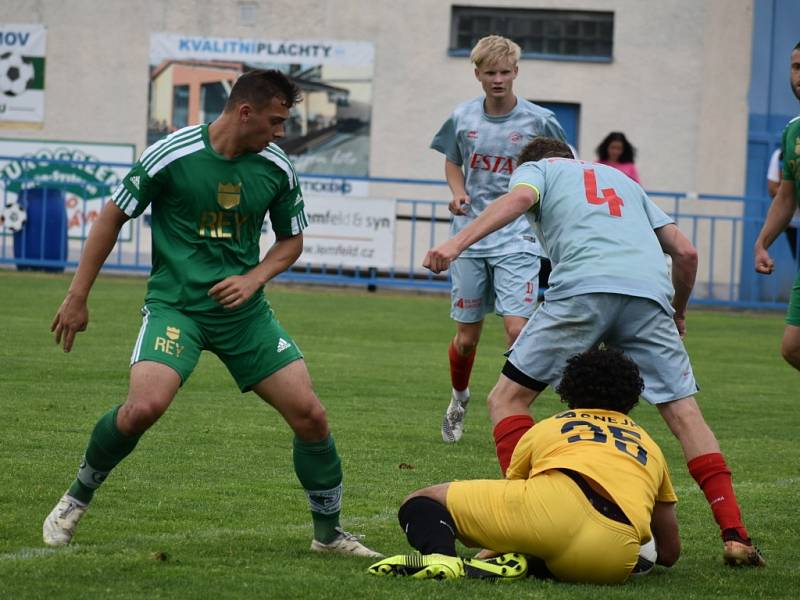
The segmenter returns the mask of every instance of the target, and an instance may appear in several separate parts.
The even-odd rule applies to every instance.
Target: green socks
[[[307,495],[314,527],[314,539],[322,543],[329,543],[338,536],[338,532],[342,493],[342,475],[341,462],[331,435],[319,442],[305,442],[296,437],[293,442],[293,461],[296,474]],[[102,416],[95,426],[76,478],[68,490],[69,495],[86,505],[90,502],[96,490],[104,481],[112,469],[124,459],[135,447],[141,436],[127,436],[120,432],[116,425],[118,406]]]
[[[90,440],[76,478],[68,490],[68,494],[84,504],[88,504],[91,500],[96,489],[103,483],[110,471],[134,449],[141,436],[127,436],[120,432],[116,425],[116,419],[119,406],[104,414],[97,423],[91,435]]]
[[[339,535],[336,529],[339,525],[339,516],[341,509],[342,487],[342,475],[341,462],[331,435],[319,442],[304,442],[295,436],[293,444],[293,460],[296,474],[308,497],[314,528],[314,539],[322,543],[329,543]]]

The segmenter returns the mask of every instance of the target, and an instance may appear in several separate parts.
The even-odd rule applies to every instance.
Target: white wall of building
[[[0,5],[0,24],[41,23],[48,27],[45,123],[39,127],[0,124],[0,137],[134,143],[140,153],[145,144],[148,92],[148,55],[151,32],[268,39],[304,39],[369,41],[375,44],[370,174],[377,176],[442,179],[443,158],[428,148],[431,137],[456,104],[481,92],[467,58],[448,57],[451,2],[440,0],[290,0],[148,0],[4,0]],[[522,60],[516,90],[524,98],[581,104],[578,153],[591,159],[596,145],[609,130],[623,130],[638,148],[638,164],[647,190],[686,190],[723,194],[740,194],[744,191],[753,0],[538,0],[522,3],[517,0],[459,0],[458,5],[599,10],[614,11],[614,59],[610,63]],[[248,5],[255,21],[242,23],[242,5]]]

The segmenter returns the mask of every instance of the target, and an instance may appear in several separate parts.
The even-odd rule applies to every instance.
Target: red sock
[[[520,439],[535,423],[533,418],[529,415],[513,415],[500,420],[495,427],[493,433],[496,446],[496,451],[501,470],[504,477],[509,466],[515,447]]]
[[[471,373],[476,354],[476,350],[467,356],[461,356],[457,351],[453,340],[451,342],[448,350],[452,385],[453,389],[460,391],[465,390],[468,386]]]
[[[731,473],[726,464],[723,456],[719,453],[709,453],[691,459],[687,464],[690,473],[702,490],[712,510],[715,519],[723,533],[729,529],[733,529],[745,540],[749,540],[749,536],[741,518],[741,512],[733,489]]]

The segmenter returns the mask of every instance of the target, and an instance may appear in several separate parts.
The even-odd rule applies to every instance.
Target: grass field
[[[661,445],[670,461],[677,493],[684,552],[678,564],[612,589],[528,580],[496,587],[477,581],[440,582],[377,578],[365,574],[371,559],[318,556],[308,552],[311,530],[305,499],[291,467],[291,433],[279,417],[252,394],[242,396],[218,359],[207,354],[168,412],[99,491],[70,548],[51,550],[41,544],[41,522],[73,477],[93,424],[102,413],[125,398],[129,355],[139,326],[144,279],[102,277],[90,301],[92,323],[68,356],[55,347],[48,327],[68,285],[68,276],[0,272],[0,598],[256,598],[546,598],[550,600],[588,598],[796,598],[800,587],[798,505],[800,490],[798,375],[782,362],[777,349],[783,327],[781,315],[696,311],[689,314],[687,343],[702,390],[698,398],[726,453],[747,523],[769,562],[764,570],[732,570],[721,565],[721,543],[707,504],[686,470],[679,447],[652,407],[643,404],[632,413]],[[500,320],[489,319],[473,374],[473,399],[463,441],[450,447],[440,442],[439,425],[449,392],[446,347],[453,330],[444,296],[277,287],[267,292],[281,320],[304,350],[318,394],[326,405],[345,469],[344,525],[366,536],[365,543],[389,555],[408,551],[395,514],[400,501],[410,490],[444,480],[499,476],[483,399],[493,384],[503,362]],[[535,403],[535,415],[540,419],[558,410],[557,398],[549,391]]]

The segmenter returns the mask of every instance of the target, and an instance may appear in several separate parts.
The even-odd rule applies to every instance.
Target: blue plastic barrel
[[[66,264],[68,239],[67,232],[67,216],[65,206],[65,195],[62,189],[50,188],[34,188],[20,192],[17,201],[26,212],[26,220],[20,232],[14,232],[14,256],[18,270],[41,270],[55,272],[63,272]]]

